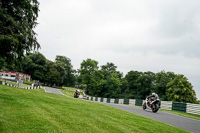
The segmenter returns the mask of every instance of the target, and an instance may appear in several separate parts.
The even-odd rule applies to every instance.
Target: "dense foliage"
[[[0,3],[0,60],[1,64],[3,60],[7,62],[7,64],[3,64],[5,65],[10,66],[10,63],[15,65],[15,67],[19,67],[22,56],[23,57],[24,53],[27,53],[33,50],[40,48],[40,46],[36,38],[36,34],[33,29],[34,29],[37,24],[36,20],[37,20],[39,8],[39,3],[35,0],[1,0]],[[0,70],[2,66],[3,68],[3,65],[0,65]]]
[[[193,91],[192,86],[191,84],[186,77],[183,76],[185,75],[177,75],[172,81],[167,84],[167,88],[168,88],[166,93],[168,98],[169,99],[173,101],[185,102],[194,103],[197,101],[196,95],[194,89]]]

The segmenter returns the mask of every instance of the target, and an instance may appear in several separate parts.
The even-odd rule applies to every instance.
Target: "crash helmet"
[[[154,92],[151,94],[155,96],[157,94]]]

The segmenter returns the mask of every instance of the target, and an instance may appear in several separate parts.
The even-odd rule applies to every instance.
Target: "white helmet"
[[[153,95],[155,95],[154,91],[152,94]]]

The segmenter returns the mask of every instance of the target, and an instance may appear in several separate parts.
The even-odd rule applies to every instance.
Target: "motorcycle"
[[[80,92],[76,91],[75,90],[74,97],[74,98],[78,98],[80,94]]]
[[[153,113],[155,113],[159,110],[160,106],[160,100],[159,99],[155,99],[155,100],[150,98],[146,98],[146,100],[143,105],[143,110],[147,109],[147,108],[152,110]]]

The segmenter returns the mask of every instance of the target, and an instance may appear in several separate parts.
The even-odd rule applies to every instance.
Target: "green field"
[[[43,89],[39,89],[29,90],[23,89],[0,85],[0,133],[78,133],[76,132],[85,133],[124,133],[131,133],[135,132],[140,133],[151,132],[182,133],[187,132],[183,130],[160,122],[143,117],[111,107],[88,101],[86,101],[69,97],[47,93],[45,93]]]
[[[73,90],[78,90],[76,88],[68,87],[63,87],[65,86],[61,87],[64,89]]]
[[[74,91],[63,90],[59,90],[64,94],[68,96],[73,97],[74,97]],[[80,95],[83,95],[82,91],[81,93],[80,91]]]

